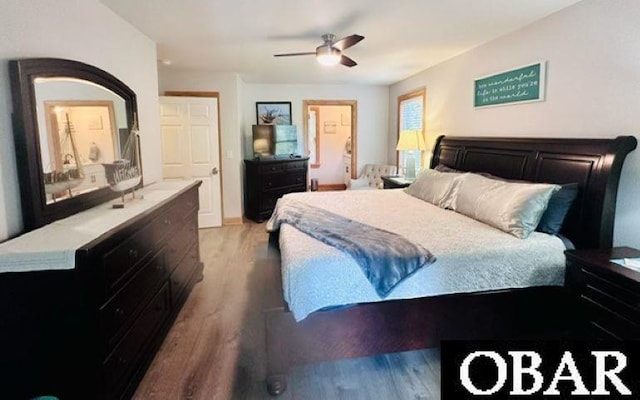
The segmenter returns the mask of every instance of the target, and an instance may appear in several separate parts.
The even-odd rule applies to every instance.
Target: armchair
[[[395,175],[397,172],[397,166],[393,165],[366,164],[357,179],[350,179],[349,189],[353,190],[364,189],[379,189],[383,187],[383,182],[381,177],[384,176]]]

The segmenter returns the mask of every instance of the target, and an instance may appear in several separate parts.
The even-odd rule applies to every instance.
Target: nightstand
[[[399,176],[382,176],[381,178],[383,181],[383,189],[389,189],[404,188],[410,185],[415,179],[407,179],[403,177]]]
[[[566,252],[567,266],[565,280],[565,285],[569,289],[575,304],[575,328],[573,333],[576,338],[583,339],[607,339],[621,340],[640,339],[640,272],[630,268],[611,262],[612,259],[635,258],[640,257],[640,251],[627,247],[620,247],[611,249],[573,250]]]

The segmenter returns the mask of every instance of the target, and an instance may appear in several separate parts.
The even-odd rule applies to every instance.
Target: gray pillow
[[[406,193],[440,207],[445,208],[450,207],[451,195],[457,183],[463,176],[463,174],[457,174],[443,173],[430,169],[426,169],[420,173],[414,182],[404,190]]]
[[[450,206],[455,211],[497,228],[520,238],[527,238],[536,228],[548,204],[551,195],[561,187],[557,185],[532,183],[521,183],[507,182],[491,179],[475,174],[460,174],[461,179],[452,192]]]

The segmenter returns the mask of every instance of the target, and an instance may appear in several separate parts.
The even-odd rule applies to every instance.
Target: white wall
[[[450,135],[576,137],[614,137],[618,135],[640,135],[640,3],[636,0],[585,0],[514,33],[491,42],[394,85],[390,89],[389,158],[392,154],[392,144],[395,140],[397,96],[420,86],[426,86],[427,94],[426,113],[426,134],[431,140],[443,132]],[[473,109],[473,82],[475,78],[532,62],[547,60],[547,94],[544,102],[479,109]],[[619,188],[614,237],[614,245],[628,245],[640,248],[640,208],[637,200],[640,196],[640,149],[631,153],[625,163]]]
[[[11,119],[12,105],[7,61],[11,59],[33,57],[48,57],[72,59],[94,65],[114,75],[131,87],[137,95],[145,184],[161,179],[161,163],[160,142],[157,138],[159,130],[156,47],[155,43],[96,0],[3,0],[0,15],[0,143],[0,240],[20,233],[22,229],[22,218]]]
[[[241,110],[240,99],[243,85],[238,75],[234,73],[215,73],[200,71],[174,70],[168,67],[162,67],[159,72],[159,90],[161,95],[166,91],[215,91],[219,93],[220,126],[221,144],[221,159],[223,206],[223,215],[225,219],[242,217],[242,189],[241,185],[242,179],[242,137],[240,127]]]
[[[286,84],[250,84],[246,83],[244,91],[243,101],[244,107],[244,117],[242,127],[245,144],[245,155],[252,156],[251,139],[251,126],[256,123],[255,102],[260,101],[292,101],[292,123],[298,127],[299,138],[301,138],[303,126],[303,115],[302,104],[303,100],[357,100],[357,150],[358,172],[365,163],[387,163],[387,153],[389,94],[388,87],[373,85],[328,85],[302,84],[298,85]]]

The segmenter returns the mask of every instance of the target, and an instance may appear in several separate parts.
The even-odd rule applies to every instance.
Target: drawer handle
[[[165,218],[163,222],[165,226],[169,226],[171,224],[171,220],[169,218]]]
[[[136,259],[138,256],[138,251],[135,249],[130,249],[128,253],[129,257],[133,259]]]
[[[123,316],[124,318],[124,310],[118,307],[114,310],[114,314],[117,319],[122,319]]]
[[[192,201],[188,201],[190,202],[187,202],[187,206],[189,207],[193,207],[194,203]]]
[[[128,362],[128,361],[125,357],[121,356],[118,356],[116,360],[116,364],[119,366],[123,366],[127,364]]]

